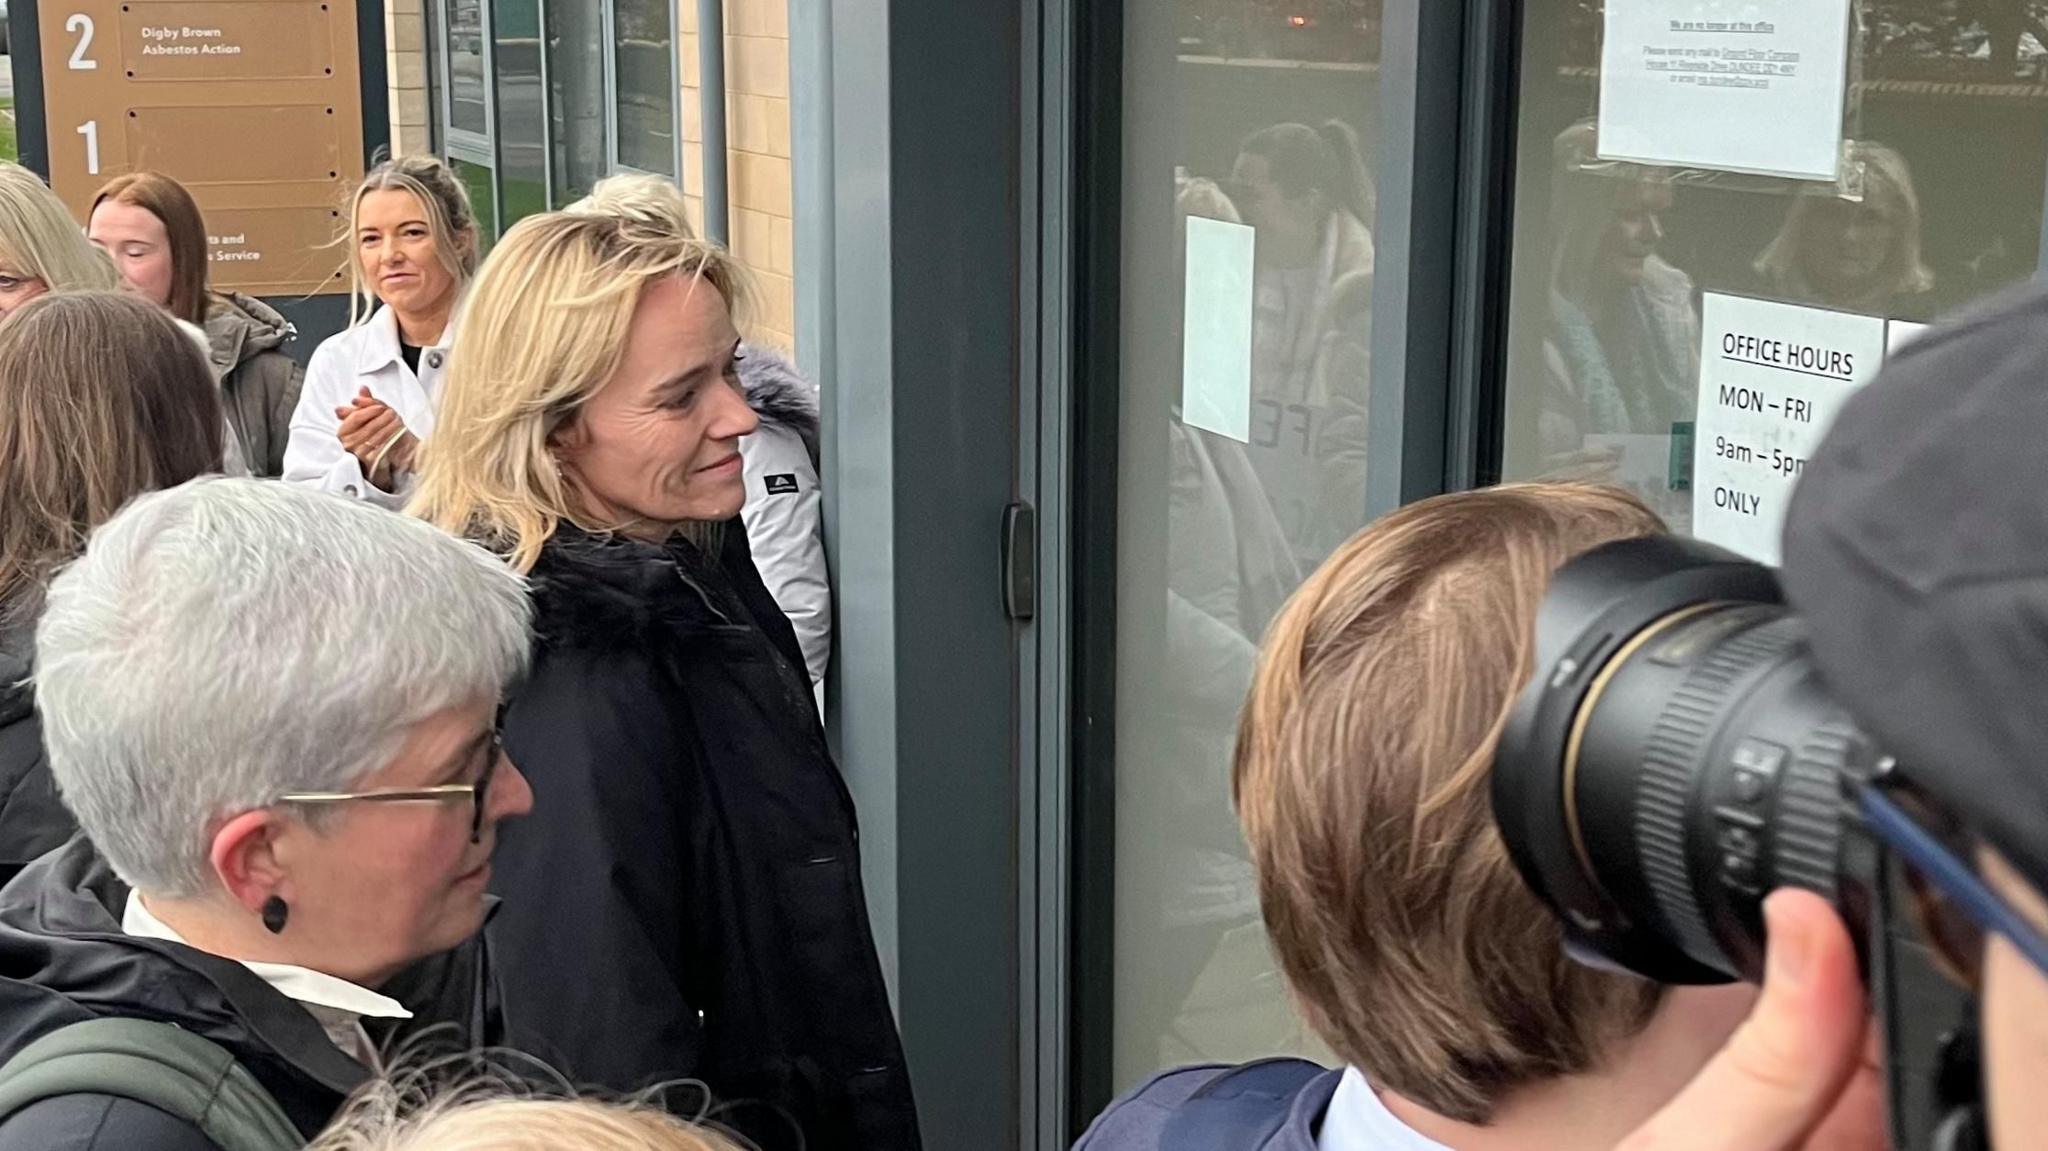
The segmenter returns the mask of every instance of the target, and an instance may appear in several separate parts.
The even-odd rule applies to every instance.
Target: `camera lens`
[[[1847,819],[1844,780],[1870,757],[1866,738],[1823,690],[1806,650],[1802,625],[1783,605],[1774,572],[1710,545],[1671,537],[1610,543],[1561,569],[1539,617],[1533,675],[1504,732],[1493,783],[1494,810],[1511,853],[1526,880],[1564,919],[1572,944],[1583,956],[1667,983],[1706,983],[1761,976],[1762,897],[1779,886],[1801,886],[1829,898],[1856,926],[1864,921],[1861,895],[1840,883]]]

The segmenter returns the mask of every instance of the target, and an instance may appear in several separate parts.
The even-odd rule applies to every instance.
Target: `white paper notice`
[[[1843,129],[1851,0],[1606,0],[1598,130],[1599,158],[1823,180],[1836,179]]]
[[[1888,327],[1888,354],[1895,354],[1926,331],[1928,324],[1903,320],[1891,320]]]
[[[1768,564],[1779,563],[1782,525],[1790,495],[1807,461],[1848,396],[1877,373],[1887,348],[1884,319],[1708,293],[1704,299],[1702,360],[1692,478],[1694,535]]]
[[[1255,228],[1193,215],[1187,219],[1185,273],[1182,423],[1245,442],[1250,440],[1252,343],[1253,339]]]

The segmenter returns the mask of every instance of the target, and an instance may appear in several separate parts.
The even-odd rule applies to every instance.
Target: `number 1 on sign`
[[[89,120],[77,128],[76,132],[85,138],[87,173],[94,175],[100,174],[99,145],[96,120]]]

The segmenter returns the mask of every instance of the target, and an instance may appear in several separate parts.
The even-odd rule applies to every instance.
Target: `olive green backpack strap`
[[[97,1094],[133,1100],[193,1125],[224,1151],[297,1151],[306,1141],[268,1092],[225,1050],[205,1038],[166,1023],[120,1018],[101,1018],[65,1026],[34,1041],[0,1067],[0,1122],[39,1101],[68,1095]]]

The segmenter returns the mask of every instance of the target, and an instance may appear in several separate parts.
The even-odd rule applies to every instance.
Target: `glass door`
[[[1680,530],[1694,530],[1715,489],[1691,483],[1692,459],[1706,458],[1722,473],[1753,476],[1738,487],[1777,492],[1789,484],[1763,453],[1730,438],[1719,461],[1691,441],[1695,422],[1712,409],[1701,385],[1723,370],[1702,342],[1703,326],[1731,298],[1773,317],[1867,332],[1895,346],[1923,324],[2033,274],[2042,266],[2044,192],[2048,194],[2048,4],[2040,0],[1854,0],[1850,11],[1837,179],[1761,178],[1698,168],[1603,159],[1598,106],[1608,12],[1599,0],[1527,0],[1522,51],[1513,274],[1510,295],[1504,474],[1510,479],[1558,474],[1620,482],[1634,488]],[[1652,123],[1651,150],[1670,146],[1686,128]]]
[[[1366,457],[1375,248],[1375,139],[1379,122],[1380,0],[1131,0],[1123,6],[1121,271],[1115,616],[1113,1082],[1119,1092],[1163,1066],[1316,1050],[1291,1008],[1260,922],[1257,885],[1231,809],[1230,778],[1236,724],[1263,631],[1288,595],[1369,516]]]

